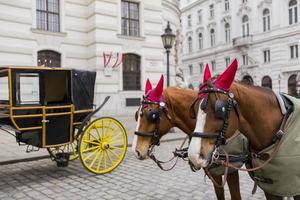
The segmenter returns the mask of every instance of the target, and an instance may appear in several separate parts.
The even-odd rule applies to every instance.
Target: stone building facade
[[[237,58],[239,62],[238,78],[254,85],[269,87],[275,91],[288,93],[296,95],[296,77],[300,70],[299,48],[300,34],[300,18],[299,14],[300,0],[181,0],[182,24],[183,52],[182,60],[184,65],[184,72],[189,78],[189,83],[195,87],[198,85],[206,63],[210,65],[214,74],[221,73],[232,60],[232,59]]]

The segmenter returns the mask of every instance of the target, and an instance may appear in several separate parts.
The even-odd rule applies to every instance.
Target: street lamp
[[[165,29],[164,35],[163,33],[161,36],[164,48],[166,49],[167,57],[167,86],[171,85],[170,84],[169,75],[169,59],[170,49],[172,48],[176,35],[172,33],[172,29],[170,28],[170,24],[168,20],[167,27]]]

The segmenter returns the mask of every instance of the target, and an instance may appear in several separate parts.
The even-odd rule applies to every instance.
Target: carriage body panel
[[[68,69],[36,67],[5,67],[0,69],[0,80],[1,88],[5,88],[0,97],[0,124],[10,126],[15,130],[17,141],[39,147],[50,147],[63,145],[73,142],[74,134],[74,127],[79,126],[85,117],[93,111],[94,86],[95,82],[96,72],[91,72]],[[81,76],[85,77],[81,81]],[[88,94],[88,98],[85,96]]]

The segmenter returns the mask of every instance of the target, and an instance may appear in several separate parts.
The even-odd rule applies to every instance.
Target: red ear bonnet
[[[215,82],[215,87],[221,89],[225,91],[229,91],[229,89],[235,77],[237,71],[238,65],[238,63],[236,59],[235,59],[227,69],[219,76]]]
[[[145,89],[145,94],[146,96],[151,89],[152,91],[152,85],[150,81],[148,80],[150,79],[147,79]]]
[[[203,80],[204,81],[200,84],[199,89],[199,91],[208,86],[206,84],[207,82],[211,77],[211,73],[209,67],[209,66],[207,63],[204,71]],[[204,94],[200,94],[200,99],[203,99],[204,98],[206,94],[202,93]]]
[[[211,77],[211,73],[209,67],[208,63],[207,65],[206,63],[205,72],[204,70],[203,84],[207,82]]]
[[[147,97],[150,101],[159,102],[161,101],[162,97],[164,82],[164,78],[162,74],[161,77],[157,85],[154,89],[150,91],[148,96]]]

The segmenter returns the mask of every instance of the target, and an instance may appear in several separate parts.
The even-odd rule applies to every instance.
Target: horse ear
[[[155,99],[160,99],[162,95],[164,83],[164,77],[162,74],[161,77],[155,89],[153,89],[153,91],[152,95],[155,97],[157,98]]]
[[[206,83],[211,77],[211,73],[209,67],[209,66],[207,63],[206,65],[203,78],[203,83]]]
[[[149,79],[147,79],[145,89],[145,94],[147,94],[151,89],[152,91],[152,85]]]
[[[235,59],[227,69],[219,76],[215,82],[215,86],[220,89],[227,91],[229,91],[229,89],[235,77],[236,71],[237,73],[238,63],[236,59]]]

